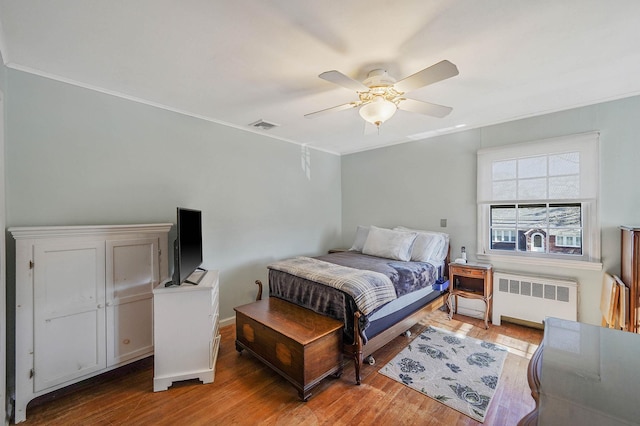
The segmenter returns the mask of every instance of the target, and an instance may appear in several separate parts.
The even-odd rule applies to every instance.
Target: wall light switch
[[[441,219],[440,222],[440,226],[443,227],[447,227],[447,219]]]

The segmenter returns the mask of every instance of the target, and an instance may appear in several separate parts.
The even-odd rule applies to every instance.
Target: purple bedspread
[[[280,298],[310,309],[318,313],[329,316],[343,322],[345,326],[345,338],[353,339],[353,323],[354,313],[358,310],[353,299],[345,293],[328,286],[275,270],[269,270],[269,291],[271,296]],[[365,255],[358,252],[347,251],[317,257],[317,259],[349,267],[374,271],[382,273],[388,276],[394,285],[398,297],[431,285],[435,282],[437,275],[437,268],[428,263],[416,262],[405,262]],[[365,332],[369,324],[369,317],[362,316],[360,320],[360,328],[365,343],[367,339]]]
[[[344,251],[316,257],[316,258],[324,261],[358,269],[365,269],[381,273],[389,277],[395,288],[397,297],[401,297],[405,294],[415,291],[433,284],[437,277],[437,270],[435,266],[429,263],[419,262],[408,262],[398,261],[366,255],[359,252],[351,251]]]

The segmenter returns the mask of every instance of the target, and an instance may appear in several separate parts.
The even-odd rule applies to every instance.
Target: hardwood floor
[[[411,329],[413,337],[400,336],[374,354],[377,363],[373,366],[365,365],[362,372],[362,386],[355,386],[353,362],[347,363],[343,375],[337,379],[327,378],[316,388],[308,403],[301,402],[294,387],[246,352],[239,354],[235,348],[235,330],[233,326],[224,327],[214,383],[203,385],[196,381],[179,382],[164,392],[153,392],[153,364],[150,358],[116,373],[92,379],[55,394],[32,401],[27,410],[27,421],[22,425],[200,425],[408,425],[479,425],[476,421],[379,373],[377,371],[428,325],[464,333],[473,337],[502,344],[510,349],[494,399],[491,403],[484,425],[514,425],[535,406],[527,382],[526,372],[528,361],[542,339],[542,330],[506,323],[485,330],[482,320],[456,315],[450,322],[445,312],[438,310],[426,316],[422,322]]]

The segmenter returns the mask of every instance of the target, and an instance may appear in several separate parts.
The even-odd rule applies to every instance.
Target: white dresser
[[[16,242],[15,341],[15,372],[13,394],[15,401],[15,423],[26,420],[26,406],[33,398],[153,354],[153,287],[168,277],[168,233],[173,224],[162,224],[86,226],[18,227],[8,229]]]
[[[204,383],[214,382],[215,366],[220,342],[219,325],[219,285],[218,270],[197,271],[191,276],[190,281],[198,281],[197,274],[205,274],[198,285],[187,284],[167,287],[162,283],[154,288],[154,329],[155,345],[154,368],[154,391],[167,390],[174,382],[191,379],[198,379]]]

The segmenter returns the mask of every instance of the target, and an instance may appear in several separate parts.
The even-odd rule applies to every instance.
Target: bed
[[[269,297],[276,297],[344,322],[343,337],[343,353],[354,360],[356,383],[361,384],[360,370],[365,359],[370,363],[374,362],[371,354],[418,322],[427,312],[440,308],[444,302],[446,268],[449,258],[449,239],[447,234],[399,227],[392,229],[358,226],[354,243],[350,250],[333,252],[326,255],[311,258],[298,257],[269,264]],[[259,286],[259,299],[262,292],[262,282],[256,281]]]

